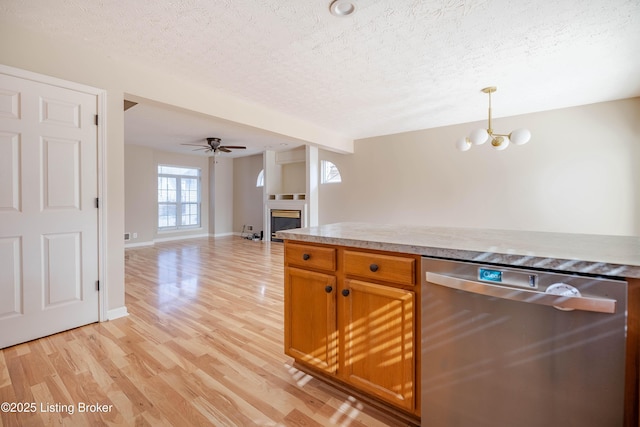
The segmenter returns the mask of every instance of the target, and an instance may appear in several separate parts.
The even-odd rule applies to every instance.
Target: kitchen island
[[[279,232],[279,238],[306,242],[330,244],[461,260],[546,269],[587,274],[594,274],[628,278],[640,278],[640,236],[613,236],[524,231],[440,227],[386,225],[362,223],[339,223]]]
[[[625,403],[625,425],[638,426],[638,374],[640,291],[640,237],[567,234],[561,233],[369,224],[365,223],[340,223],[278,232],[277,237],[285,241],[285,352],[310,372],[339,386],[371,398],[371,402],[406,416],[408,421],[418,424],[420,419],[420,387],[421,305],[422,281],[420,264],[422,256],[539,270],[624,279],[628,284],[628,334]]]

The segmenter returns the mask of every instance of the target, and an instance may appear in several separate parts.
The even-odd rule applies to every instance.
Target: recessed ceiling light
[[[341,17],[350,15],[354,13],[355,9],[355,5],[351,1],[347,0],[334,0],[331,4],[329,8],[332,15]]]

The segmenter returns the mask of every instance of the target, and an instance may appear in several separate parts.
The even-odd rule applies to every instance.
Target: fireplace
[[[275,235],[277,231],[298,228],[302,227],[301,210],[275,209],[271,209],[271,222],[270,220],[271,241],[282,242],[282,239],[277,239]]]

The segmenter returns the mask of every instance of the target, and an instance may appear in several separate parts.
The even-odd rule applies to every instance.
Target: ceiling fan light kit
[[[197,144],[192,144],[186,143],[181,145],[201,147],[193,150],[194,151],[204,150],[206,152],[213,152],[213,156],[218,156],[221,152],[230,153],[234,149],[246,149],[246,146],[241,146],[221,145],[221,138],[213,137],[206,137],[207,145]]]
[[[477,129],[471,132],[468,137],[462,138],[456,141],[456,148],[461,151],[468,151],[472,145],[481,145],[489,141],[494,149],[501,151],[505,149],[512,143],[516,145],[522,145],[527,143],[531,137],[531,132],[527,129],[517,129],[508,134],[502,134],[494,133],[492,126],[491,94],[498,89],[494,86],[485,88],[481,91],[489,95],[488,122],[487,129]]]

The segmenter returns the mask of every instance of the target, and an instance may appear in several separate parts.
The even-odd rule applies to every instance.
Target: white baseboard
[[[164,237],[155,239],[151,241],[131,243],[125,243],[125,249],[130,248],[149,246],[153,246],[156,243],[169,241],[189,239],[193,238],[210,237],[210,234],[199,234],[195,235],[182,235],[170,237]]]
[[[121,317],[125,317],[128,316],[128,311],[126,307],[127,306],[123,306],[115,309],[108,310],[107,315],[107,319],[109,320],[113,320]]]
[[[124,247],[126,248],[124,249],[130,248],[148,246],[153,246],[155,242],[151,241],[146,241],[148,242],[129,243],[125,243]]]
[[[172,237],[168,237],[158,238],[154,239],[153,243],[160,242],[164,242],[168,241],[181,240],[195,238],[209,237],[209,233],[204,233],[204,234],[182,235]]]

